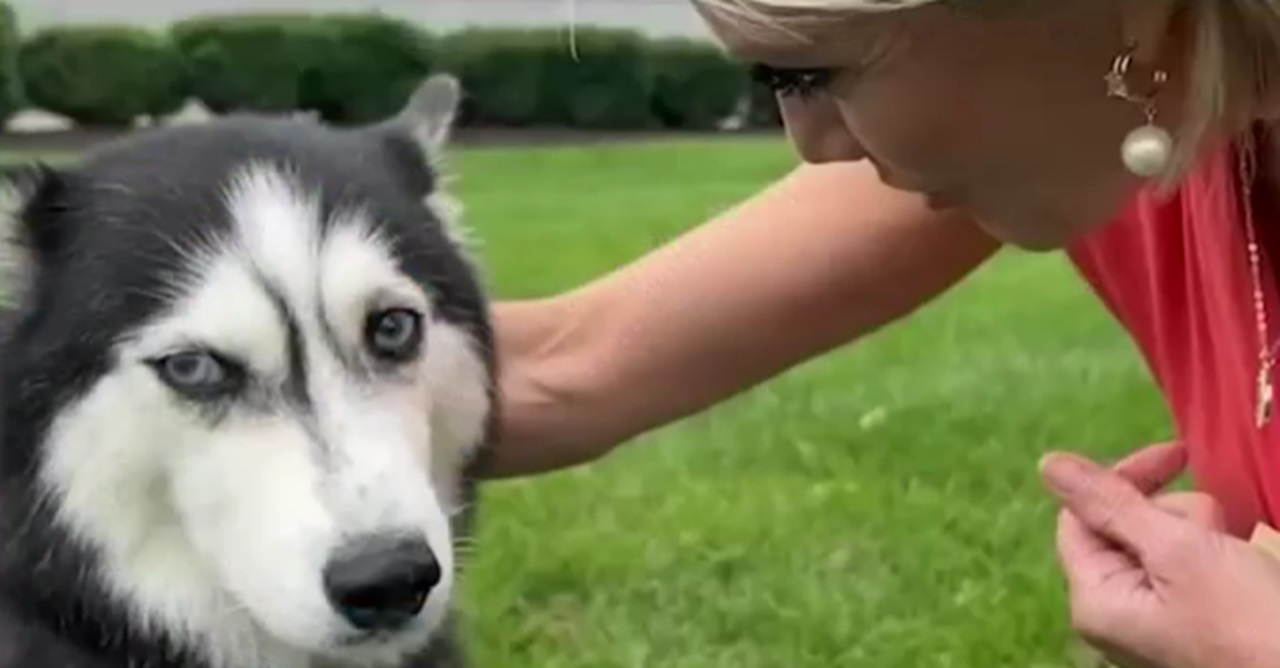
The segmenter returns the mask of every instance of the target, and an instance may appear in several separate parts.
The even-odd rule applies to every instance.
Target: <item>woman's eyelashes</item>
[[[761,64],[753,64],[750,69],[751,79],[768,87],[778,95],[785,97],[793,96],[805,98],[810,96],[826,87],[832,79],[834,74],[833,68],[822,67],[808,68],[782,68]]]

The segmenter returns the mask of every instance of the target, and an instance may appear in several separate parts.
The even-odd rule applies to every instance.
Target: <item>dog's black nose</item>
[[[329,600],[334,607],[353,627],[367,631],[396,629],[410,621],[422,608],[428,595],[441,579],[441,569],[430,546],[422,538],[390,537],[372,537],[351,542],[331,557],[323,573],[324,586]]]

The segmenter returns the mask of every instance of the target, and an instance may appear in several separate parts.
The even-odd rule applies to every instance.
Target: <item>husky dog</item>
[[[5,233],[5,309],[0,356],[0,668],[323,668],[378,666],[441,668],[463,665],[451,623],[459,543],[469,531],[474,475],[493,423],[494,371],[487,305],[477,272],[449,225],[437,158],[448,135],[461,90],[444,74],[428,77],[397,116],[364,127],[336,128],[304,119],[242,115],[200,126],[143,130],[70,165],[8,167],[0,177],[0,222]]]

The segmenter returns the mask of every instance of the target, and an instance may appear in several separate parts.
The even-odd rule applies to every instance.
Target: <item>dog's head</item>
[[[127,610],[134,624],[158,630],[223,662],[248,657],[274,643],[298,652],[359,659],[392,658],[423,645],[445,616],[454,586],[456,537],[450,523],[468,499],[462,472],[487,434],[492,392],[490,337],[482,289],[449,226],[436,162],[459,97],[456,81],[440,75],[425,82],[398,116],[376,125],[343,130],[300,119],[241,117],[138,134],[71,166],[11,168],[0,182],[0,217],[8,231],[6,292],[14,309],[4,353],[5,442],[0,459],[11,504],[19,487],[43,499],[51,517],[109,597]],[[6,535],[11,548],[37,560],[35,537]]]

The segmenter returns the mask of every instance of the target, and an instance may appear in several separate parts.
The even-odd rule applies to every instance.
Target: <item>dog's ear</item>
[[[432,155],[441,150],[448,142],[461,101],[462,89],[458,79],[446,73],[439,73],[426,78],[412,94],[393,122],[410,133],[424,153]]]
[[[64,244],[63,227],[57,219],[59,210],[66,205],[67,176],[59,170],[43,163],[33,163],[19,166],[0,168],[0,290],[6,303],[12,301],[24,293],[33,279],[37,266],[43,261],[54,256]]]
[[[449,193],[445,154],[463,99],[464,91],[458,79],[447,73],[437,73],[428,77],[415,89],[399,112],[375,127],[390,158],[395,177],[410,193],[419,198],[437,221],[443,225],[447,235],[463,250],[473,242],[461,224],[462,206]]]
[[[462,96],[462,88],[457,79],[449,74],[439,73],[426,78],[411,94],[399,112],[369,128],[377,140],[386,150],[396,176],[416,195],[424,197],[438,190],[442,173],[444,149],[449,141]]]

